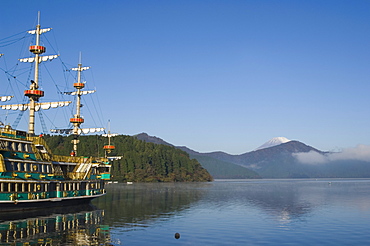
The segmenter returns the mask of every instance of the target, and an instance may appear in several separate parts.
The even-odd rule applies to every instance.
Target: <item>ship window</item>
[[[9,184],[7,183],[2,183],[3,186],[2,191],[7,192],[9,191]]]
[[[9,190],[10,192],[14,192],[15,190],[15,183],[9,183]]]
[[[22,169],[22,165],[23,164],[19,163],[17,165],[17,170],[20,171],[24,171]]]
[[[16,149],[16,144],[17,143],[13,142],[11,144],[11,150],[15,151]]]
[[[26,144],[26,151],[28,152],[32,152],[32,149],[30,144]]]
[[[7,149],[10,150],[12,149],[12,143],[9,141],[7,141],[6,145],[7,143]]]
[[[15,192],[17,192],[21,191],[22,188],[21,183],[15,183]]]
[[[2,183],[1,181],[0,186],[1,191],[5,192],[5,189],[3,181]]]

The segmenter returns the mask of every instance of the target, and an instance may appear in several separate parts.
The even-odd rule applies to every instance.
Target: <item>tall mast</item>
[[[105,158],[107,158],[108,154],[112,152],[111,151],[115,149],[115,146],[111,144],[111,140],[110,138],[118,135],[116,134],[111,134],[110,129],[110,119],[108,122],[108,134],[105,134],[102,136],[107,137],[108,137],[108,145],[104,145],[103,149],[105,150]]]
[[[38,14],[38,23],[35,30],[26,31],[32,35],[36,35],[36,44],[29,47],[29,51],[35,55],[34,57],[31,57],[19,59],[20,62],[35,63],[34,70],[34,78],[31,82],[29,89],[24,91],[25,96],[29,97],[29,103],[23,104],[1,105],[0,106],[1,109],[10,110],[19,110],[24,111],[29,109],[29,120],[28,133],[33,134],[35,133],[35,112],[41,109],[45,110],[53,108],[68,106],[72,101],[49,102],[45,102],[39,103],[39,98],[44,96],[44,92],[38,89],[39,87],[39,64],[44,61],[50,61],[58,57],[58,55],[51,55],[41,56],[41,54],[45,53],[46,49],[44,46],[40,45],[40,38],[41,34],[45,33],[51,30],[50,28],[41,29],[40,20],[40,11]],[[11,96],[1,97],[1,101],[9,100]]]
[[[85,87],[85,83],[81,82],[81,75],[82,71],[89,69],[91,67],[82,67],[81,56],[81,54],[77,68],[72,68],[72,70],[77,71],[77,82],[72,85],[78,90],[73,94],[75,94],[77,98],[76,105],[76,113],[75,113],[73,118],[70,119],[70,121],[73,125],[74,126],[73,131],[74,139],[72,140],[73,146],[73,155],[77,155],[77,145],[79,142],[78,138],[80,125],[85,122],[84,121],[84,120],[81,116],[80,109],[81,111],[81,96],[84,92],[80,90]]]
[[[41,30],[39,22],[40,18],[40,15],[38,15],[38,24],[37,24],[35,32],[36,36],[36,44],[29,47],[30,52],[31,52],[36,55],[34,61],[35,65],[34,74],[34,79],[35,80],[31,81],[30,89],[24,92],[25,96],[29,97],[30,101],[29,116],[29,124],[28,131],[30,134],[34,134],[35,114],[35,102],[39,101],[39,98],[44,96],[44,92],[40,90],[38,90],[39,86],[38,87],[39,77],[39,64],[40,62],[39,55],[45,52],[46,48],[45,47],[40,45],[40,40]]]
[[[26,62],[35,63],[34,76],[34,80],[31,81],[30,89],[23,92],[25,96],[29,97],[30,101],[29,106],[29,122],[28,133],[33,134],[35,133],[34,124],[35,126],[35,112],[36,102],[38,102],[40,97],[44,97],[44,93],[42,90],[38,90],[39,86],[39,64],[43,61],[51,60],[57,57],[57,55],[49,56],[45,56],[41,57],[40,54],[45,53],[46,49],[45,47],[40,45],[40,35],[51,30],[51,28],[41,29],[40,22],[40,11],[38,14],[38,23],[35,30],[28,31],[28,33],[36,35],[36,44],[29,47],[29,51],[35,55],[35,57],[20,59],[21,62]]]

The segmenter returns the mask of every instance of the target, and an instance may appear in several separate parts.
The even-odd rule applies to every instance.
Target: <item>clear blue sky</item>
[[[184,145],[201,152],[220,151],[236,154],[253,150],[271,138],[282,136],[303,142],[321,150],[329,150],[351,147],[361,144],[370,145],[370,1],[315,0],[235,1],[202,0],[116,1],[73,1],[1,1],[1,36],[5,37],[34,28],[37,12],[41,10],[41,26],[54,28],[52,32],[44,35],[50,40],[56,42],[63,61],[69,64],[77,64],[79,51],[83,53],[83,64],[92,67],[93,82],[87,81],[97,88],[105,123],[110,118],[112,131],[130,135],[143,132],[159,137],[175,145]],[[2,74],[0,82],[4,87],[7,83]],[[5,53],[9,47],[0,47],[0,53]],[[29,56],[18,51],[15,55]],[[48,54],[54,54],[50,48]],[[0,120],[4,118],[3,111]]]

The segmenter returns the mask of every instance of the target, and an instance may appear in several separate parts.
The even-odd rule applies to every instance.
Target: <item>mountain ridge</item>
[[[269,147],[255,150],[236,155],[229,154],[221,151],[202,153],[192,150],[185,146],[174,146],[188,153],[191,158],[195,158],[203,165],[210,165],[212,160],[216,160],[221,161],[217,164],[226,163],[231,168],[235,165],[243,167],[252,175],[246,178],[257,178],[256,174],[262,178],[366,178],[370,178],[370,160],[342,159],[335,159],[327,158],[336,153],[322,151],[296,140],[291,140],[286,142]],[[210,171],[210,174],[216,178],[224,175],[223,174],[220,167],[219,171]],[[311,162],[305,163],[300,160],[302,154],[306,158],[311,158]]]

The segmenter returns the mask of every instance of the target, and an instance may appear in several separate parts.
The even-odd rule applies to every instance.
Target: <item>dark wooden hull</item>
[[[99,195],[82,196],[76,197],[54,198],[47,199],[27,200],[21,200],[16,202],[12,201],[0,201],[0,214],[3,213],[19,211],[25,211],[40,210],[48,208],[54,208],[68,206],[77,206],[84,205],[88,204],[94,199],[104,195],[105,194],[97,194]]]

